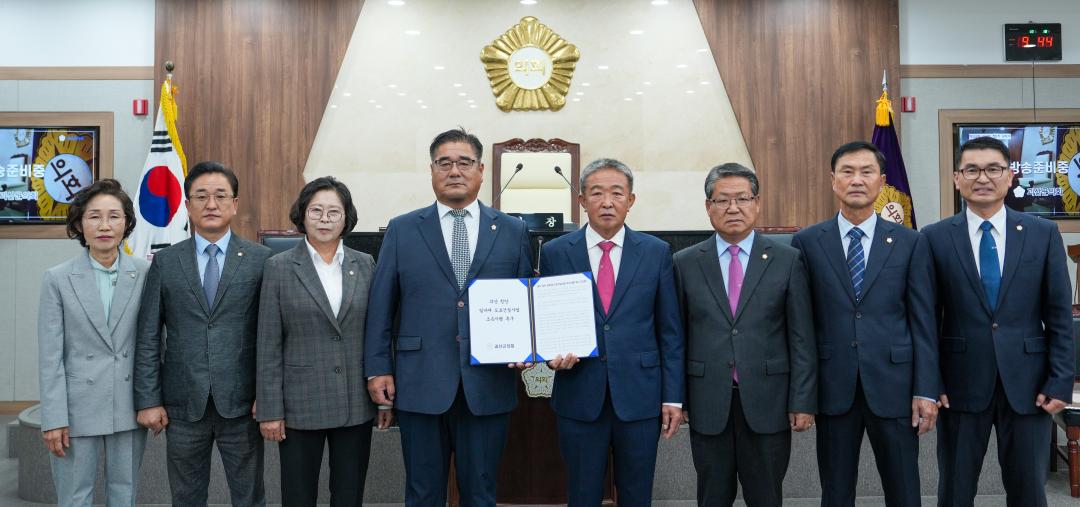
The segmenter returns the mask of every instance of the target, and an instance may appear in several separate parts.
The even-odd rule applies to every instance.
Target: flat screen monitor
[[[98,162],[100,154],[100,128],[95,126],[17,127],[0,127],[0,224],[63,224],[69,207],[75,193],[97,180],[99,176]]]
[[[954,154],[963,142],[979,137],[987,136],[999,139],[1008,146],[1011,157],[1011,173],[1004,176],[1012,178],[1010,189],[1005,199],[1005,204],[1015,210],[1051,219],[1080,218],[1080,123],[1015,123],[1011,124],[954,124],[955,137]],[[957,213],[963,207],[962,199],[957,193]]]

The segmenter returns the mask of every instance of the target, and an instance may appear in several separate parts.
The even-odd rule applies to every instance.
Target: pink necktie
[[[615,280],[613,268],[610,257],[610,251],[616,245],[610,241],[603,241],[598,245],[603,252],[600,261],[597,276],[597,288],[605,314],[607,315],[614,292]]]
[[[728,248],[730,259],[728,273],[728,297],[733,318],[736,314],[744,277],[743,267],[739,258],[740,249],[738,245],[730,245]],[[733,367],[733,378],[736,384],[738,383],[738,376],[737,369]]]

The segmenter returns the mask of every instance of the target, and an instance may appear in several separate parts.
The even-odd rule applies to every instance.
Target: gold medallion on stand
[[[524,110],[545,110],[558,111],[564,106],[576,64],[580,57],[579,50],[532,16],[526,16],[481,51],[480,57],[490,82],[497,106],[503,111]]]

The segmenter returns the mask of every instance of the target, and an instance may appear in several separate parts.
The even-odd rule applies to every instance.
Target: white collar
[[[994,230],[1000,235],[1004,236],[1005,232],[1007,211],[1005,206],[1003,205],[997,212],[987,220],[991,223]],[[986,220],[976,214],[968,207],[965,212],[968,224],[969,235],[975,235],[979,230],[982,223]]]
[[[343,241],[339,239],[336,251],[331,263],[329,264],[325,262],[309,241],[305,237],[305,244],[313,262],[317,265],[336,265],[340,266],[343,262],[344,252],[343,245]]]
[[[474,199],[470,204],[463,208],[467,212],[467,216],[477,218],[479,217],[479,199]],[[446,216],[451,210],[456,209],[437,201],[436,204],[440,219]]]
[[[625,225],[609,240],[605,239],[588,224],[587,223],[585,233],[586,245],[588,249],[597,246],[600,242],[607,241],[611,241],[617,246],[621,248],[624,243],[626,229]]]

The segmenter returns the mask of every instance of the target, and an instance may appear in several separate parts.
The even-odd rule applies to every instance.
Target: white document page
[[[472,364],[502,364],[532,361],[532,343],[529,304],[529,290],[526,284],[529,279],[476,279],[469,288],[470,350]]]
[[[534,280],[533,291],[533,307],[535,326],[536,350],[538,361],[550,360],[557,356],[572,353],[579,357],[587,357],[596,355],[597,343],[594,310],[592,279],[584,272],[566,275],[544,277]]]

